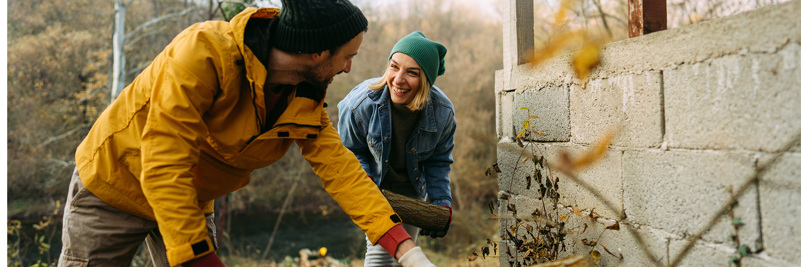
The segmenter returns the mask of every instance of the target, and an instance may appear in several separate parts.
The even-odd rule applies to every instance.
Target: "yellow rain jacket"
[[[251,17],[277,18],[279,9],[247,9],[229,21],[209,21],[196,24],[181,32],[100,116],[76,152],[76,160],[82,182],[92,193],[112,206],[140,217],[157,222],[164,239],[170,264],[176,265],[212,252],[214,247],[206,231],[204,214],[213,212],[213,200],[248,185],[251,171],[272,164],[281,158],[293,142],[297,144],[328,192],[374,243],[400,221],[375,184],[367,176],[354,154],[342,145],[339,135],[332,127],[322,101],[297,95],[300,87],[288,96],[287,107],[270,130],[260,133],[259,124],[264,124],[266,110],[263,93],[267,69],[242,42],[246,24]]]

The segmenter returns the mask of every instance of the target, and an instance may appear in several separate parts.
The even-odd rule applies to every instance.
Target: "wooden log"
[[[404,223],[419,227],[423,229],[436,230],[443,230],[448,226],[450,217],[450,212],[448,208],[394,193],[381,189],[382,192],[392,207]]]

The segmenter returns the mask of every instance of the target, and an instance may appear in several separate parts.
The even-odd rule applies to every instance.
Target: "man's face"
[[[349,73],[351,69],[352,59],[357,53],[364,36],[364,32],[362,32],[341,47],[334,55],[330,55],[328,51],[324,51],[322,54],[323,60],[316,65],[309,68],[301,73],[305,80],[316,87],[325,89],[333,80],[334,76],[344,72],[345,73]]]

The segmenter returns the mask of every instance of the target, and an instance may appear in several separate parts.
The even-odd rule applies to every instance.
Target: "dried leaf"
[[[573,0],[564,0],[560,3],[560,7],[555,16],[554,24],[558,27],[559,26],[563,25],[565,22],[565,18],[568,11],[570,11],[573,4]]]
[[[497,173],[501,173],[501,170],[498,164],[499,163],[494,163],[492,166],[495,172]]]
[[[616,223],[610,226],[606,227],[606,229],[613,230],[620,230],[620,227],[619,222],[614,222]]]
[[[576,207],[572,207],[573,214],[577,215],[578,216],[583,217],[583,211],[587,209],[582,209],[580,210]]]
[[[533,65],[541,64],[545,60],[559,55],[561,52],[565,51],[565,49],[568,45],[576,40],[582,36],[579,32],[571,32],[573,33],[559,34],[555,35],[548,44],[543,47],[539,49],[528,57],[528,61]]]
[[[560,216],[559,215],[559,220],[562,221],[566,221],[568,218],[568,216],[564,215]]]
[[[595,219],[599,217],[601,217],[596,213],[594,211],[594,207],[592,210],[591,208],[590,215],[589,213],[588,218]]]
[[[467,257],[469,261],[475,261],[477,259],[478,255],[476,252],[471,253],[474,255],[472,255]]]
[[[588,241],[588,239],[581,239],[582,243],[586,246],[596,246],[597,244],[597,242],[595,241]]]
[[[623,257],[622,253],[619,253],[619,255],[616,255],[613,253],[607,248],[602,244],[599,244],[607,253],[617,258],[622,259],[623,259]]]
[[[589,226],[585,223],[584,222],[584,227],[580,233],[581,234],[583,234],[586,230],[588,227]]]
[[[580,169],[589,165],[603,158],[608,146],[609,146],[616,135],[614,131],[607,131],[602,137],[594,146],[591,150],[578,157],[578,159],[574,161],[572,167],[576,169]]]
[[[593,250],[592,252],[591,250],[589,257],[595,264],[599,264],[601,256],[600,252]]]
[[[507,210],[510,211],[514,214],[518,213],[517,212],[515,204],[509,203],[507,206]]]
[[[590,73],[600,62],[600,58],[601,44],[597,42],[589,41],[585,41],[585,45],[577,52],[573,54],[572,65],[573,69],[580,80],[584,80],[588,77]]]
[[[525,130],[521,130],[521,131],[517,134],[516,139],[520,140],[519,139],[525,132]]]
[[[526,189],[530,189],[531,187],[531,176],[527,176],[525,177],[526,181]]]

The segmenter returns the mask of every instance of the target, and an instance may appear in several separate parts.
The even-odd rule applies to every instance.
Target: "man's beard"
[[[333,80],[333,76],[329,77],[325,77],[326,70],[330,69],[332,65],[332,61],[330,58],[326,60],[315,66],[306,68],[298,74],[307,82],[307,83],[320,90],[324,93],[326,91],[328,86],[331,82]]]

